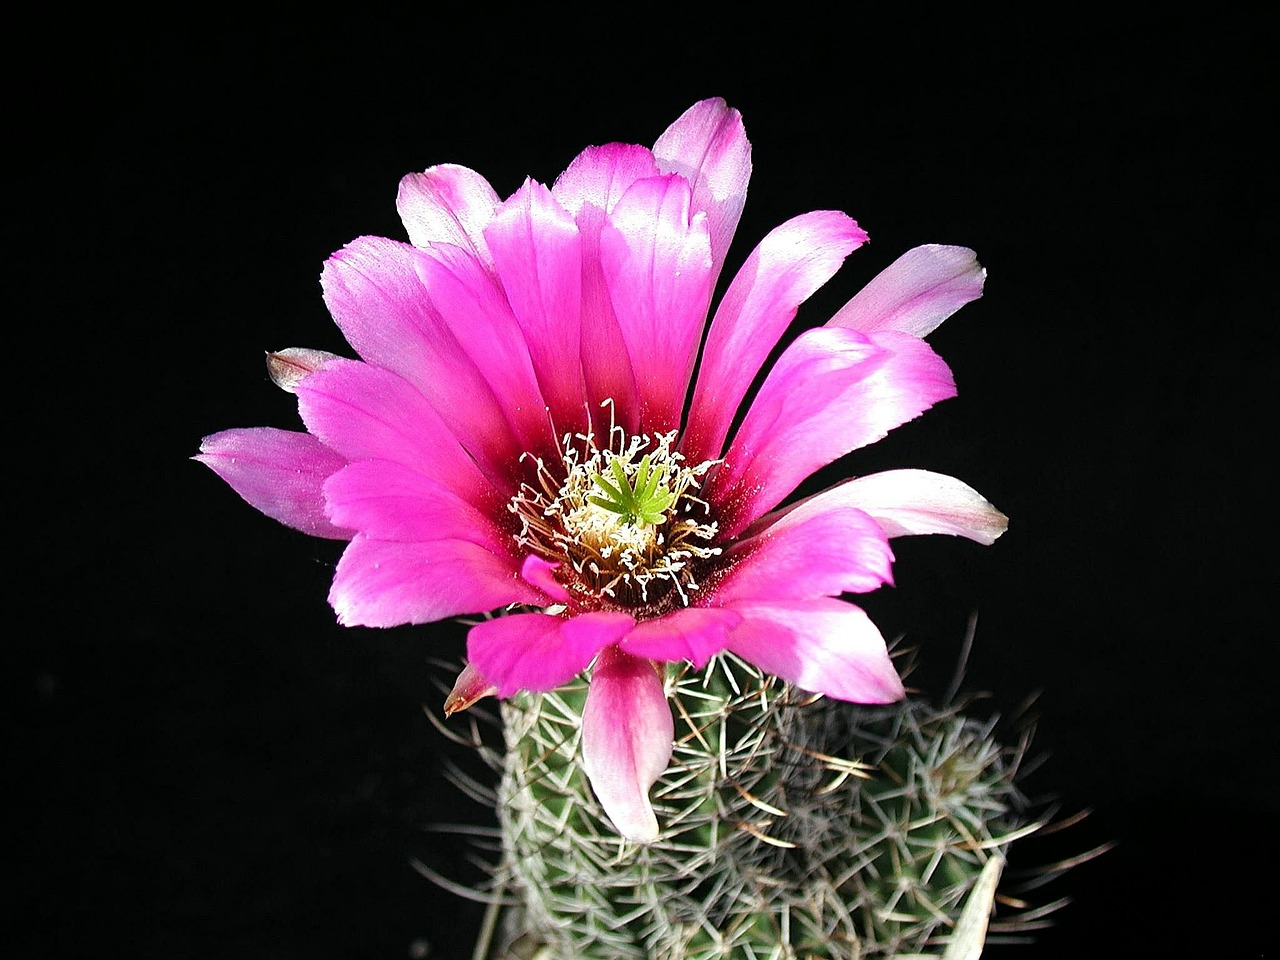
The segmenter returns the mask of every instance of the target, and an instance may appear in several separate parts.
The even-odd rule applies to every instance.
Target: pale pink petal
[[[862,703],[890,703],[906,695],[878,629],[861,609],[835,599],[758,604],[738,603],[732,608],[743,616],[743,622],[731,632],[729,650],[765,671],[805,689],[837,699]]]
[[[275,385],[290,393],[295,393],[299,383],[331,361],[339,359],[337,355],[321,350],[309,348],[286,348],[280,351],[266,353],[266,362],[269,375]]]
[[[555,578],[552,572],[561,565],[549,562],[533,554],[529,554],[525,557],[521,567],[521,577],[540,589],[551,599],[560,603],[567,602],[571,597],[570,593]]]
[[[663,433],[677,429],[712,293],[710,246],[704,215],[690,216],[689,184],[680,176],[671,176],[638,180],[616,204],[600,237],[602,263],[614,310],[637,378],[644,433]]]
[[[607,398],[613,401],[613,414],[618,425],[634,434],[640,421],[635,376],[614,311],[600,262],[599,237],[606,218],[627,189],[639,179],[659,175],[652,153],[645,147],[615,144],[585,149],[558,179],[552,189],[553,197],[576,218],[582,245],[582,300],[581,361],[587,395],[596,403]],[[601,411],[592,408],[593,417]]]
[[[723,264],[743,208],[751,171],[751,150],[740,114],[718,97],[694,104],[657,139],[653,152],[663,173],[678,173],[693,186],[693,210],[707,212],[713,262],[711,277],[713,285]]]
[[[889,331],[868,336],[842,328],[821,328],[803,333],[784,353],[766,379],[708,487],[706,497],[720,506],[721,534],[731,538],[780,501],[810,474],[841,456],[884,437],[893,428],[916,417],[938,401],[956,394],[949,368],[922,339]]]
[[[741,601],[764,600],[800,600],[852,592],[869,592],[892,580],[891,568],[893,556],[886,537],[878,524],[864,512],[844,505],[825,509],[797,509],[778,518],[772,525],[750,539],[735,545],[726,557],[730,569],[712,589],[706,602],[719,606]]]
[[[604,214],[609,212],[630,186],[639,179],[656,176],[661,173],[651,150],[642,146],[618,143],[589,147],[579,154],[557,179],[551,189],[555,198],[576,220],[593,210],[597,212],[594,222],[597,232]]]
[[[669,765],[673,749],[674,724],[662,681],[651,662],[630,656],[615,649],[603,650],[593,671],[582,719],[582,764],[598,800],[622,837],[645,844],[658,837],[658,824],[649,799],[649,790]]]
[[[683,607],[657,618],[640,622],[618,645],[622,650],[637,657],[671,662],[689,660],[698,669],[703,668],[712,656],[724,649],[727,642],[728,631],[742,619],[737,614],[727,610],[704,607]]]
[[[443,711],[446,717],[456,712],[467,709],[484,697],[497,695],[497,688],[486,680],[473,664],[466,664],[460,673],[444,704]]]
[[[889,538],[907,535],[942,534],[962,536],[988,546],[1006,531],[1009,519],[973,488],[951,476],[918,469],[902,469],[882,472],[847,481],[796,504],[793,510],[828,509],[840,507],[856,507],[875,519]],[[755,526],[764,526],[771,522],[772,516],[766,516]]]
[[[346,540],[353,536],[352,530],[334,525],[325,514],[322,486],[326,478],[347,464],[345,459],[309,434],[266,427],[227,430],[204,438],[198,455],[193,458],[209,467],[252,506],[278,522],[313,536]]]
[[[440,483],[403,465],[385,460],[362,460],[350,464],[330,476],[323,487],[329,517],[338,526],[356,530],[370,539],[388,541],[467,540],[480,545],[499,555],[511,555],[512,540],[509,534],[498,528],[490,517]]]
[[[704,351],[687,426],[682,442],[682,452],[693,464],[719,456],[739,404],[768,355],[796,315],[799,305],[831,278],[849,254],[867,240],[865,232],[844,213],[818,210],[795,218],[772,230],[759,244],[736,275],[717,308]]]
[[[409,174],[401,180],[397,198],[397,208],[412,245],[421,248],[441,242],[468,248],[482,263],[491,263],[483,232],[499,202],[499,197],[484,177],[469,168],[452,164],[442,164],[428,169],[422,173]]]
[[[585,407],[580,354],[582,294],[582,244],[576,223],[543,185],[529,180],[501,206],[484,232],[503,288],[528,347],[542,395],[551,409],[558,433],[583,431]]]
[[[563,685],[586,668],[601,650],[613,644],[635,625],[631,616],[616,612],[595,612],[568,618],[539,613],[516,614],[487,620],[473,627],[467,638],[468,658],[498,691],[498,697],[507,697],[522,689],[541,692]]]
[[[343,625],[381,627],[434,622],[448,617],[485,612],[513,603],[542,603],[542,593],[519,578],[513,561],[470,541],[451,539],[411,543],[383,541],[358,537],[349,544],[339,562],[328,599]]]
[[[413,262],[436,309],[474,365],[488,383],[519,439],[523,452],[540,453],[551,449],[551,437],[545,403],[534,371],[528,345],[501,287],[470,252],[452,245],[438,244]]]
[[[391,370],[359,362],[337,359],[311,375],[296,387],[301,415],[310,432],[350,460],[379,459],[397,462],[440,482],[462,498],[472,503],[497,502],[493,488],[441,417],[414,386]]]
[[[368,363],[389,369],[410,382],[439,414],[453,434],[491,476],[501,476],[522,451],[499,399],[459,340],[434,308],[418,270],[428,255],[408,245],[376,237],[361,237],[331,256],[320,278],[327,306],[349,342]]]
[[[926,245],[909,250],[879,274],[835,314],[827,326],[846,327],[868,333],[884,330],[892,330],[924,337],[962,306],[982,295],[986,272],[971,249],[956,246]]]

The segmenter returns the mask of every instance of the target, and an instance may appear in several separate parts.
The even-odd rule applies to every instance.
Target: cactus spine
[[[810,696],[725,653],[701,671],[672,666],[666,681],[677,726],[673,763],[651,792],[663,835],[649,846],[621,841],[593,796],[577,758],[585,682],[543,695],[518,695],[502,705],[506,748],[497,800],[504,851],[496,879],[522,906],[508,913],[505,951],[490,956],[544,960],[714,960],[853,960],[942,955],[968,895],[991,857],[1001,857],[1013,838],[1035,829],[1014,779],[1023,747],[1003,747],[992,738],[993,725],[965,718],[957,705],[937,709],[917,699],[888,707],[861,707]]]

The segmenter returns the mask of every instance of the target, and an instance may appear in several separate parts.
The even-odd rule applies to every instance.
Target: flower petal
[[[391,370],[410,382],[439,414],[453,434],[491,476],[503,476],[523,449],[494,390],[432,304],[417,268],[428,255],[408,245],[376,237],[362,237],[345,246],[327,261],[321,278],[326,304],[348,341],[368,363]]]
[[[845,327],[867,333],[891,329],[923,338],[962,306],[982,295],[986,272],[977,261],[975,252],[965,247],[938,245],[924,245],[908,251],[879,274],[835,314],[827,326]]]
[[[521,566],[521,577],[541,590],[551,599],[562,604],[571,599],[571,595],[567,589],[554,578],[553,571],[558,568],[561,564],[549,562],[533,554],[529,554],[524,559]]]
[[[508,697],[520,690],[547,691],[564,684],[586,668],[601,650],[615,643],[636,624],[632,617],[618,612],[596,612],[568,618],[539,613],[516,614],[487,620],[470,629],[467,641],[468,658],[491,684],[497,687],[499,697]]]
[[[466,248],[483,263],[492,264],[483,232],[499,203],[499,197],[484,177],[469,168],[453,164],[442,164],[402,178],[397,197],[397,208],[412,245],[421,248],[441,242]]]
[[[600,236],[600,255],[615,314],[637,378],[644,434],[663,433],[679,428],[682,411],[712,293],[711,258],[705,215],[690,216],[690,186],[681,176],[671,176],[638,180],[615,206]]]
[[[658,824],[647,793],[668,766],[673,749],[674,723],[661,678],[650,662],[630,656],[615,649],[603,650],[593,671],[582,719],[582,762],[596,797],[621,835],[636,842],[649,843],[658,837]]]
[[[741,601],[772,600],[799,600],[838,595],[844,592],[869,592],[892,580],[892,553],[885,534],[873,518],[854,507],[821,505],[817,508],[799,508],[783,515],[761,533],[734,546],[726,558],[731,565],[726,575],[713,587],[706,602],[719,606]]]
[[[498,211],[484,232],[504,291],[525,339],[543,397],[549,405],[559,432],[578,432],[586,428],[580,349],[582,294],[582,244],[576,223],[544,186],[529,179]]]
[[[553,196],[579,223],[587,234],[586,224],[594,221],[597,233],[604,215],[608,213],[631,185],[639,179],[657,176],[662,173],[652,152],[647,148],[637,145],[613,143],[605,145],[589,147],[580,153],[556,180],[552,188]]]
[[[448,617],[489,611],[513,603],[542,603],[542,593],[518,577],[512,560],[495,554],[474,542],[452,539],[417,542],[394,542],[358,537],[349,544],[338,564],[328,599],[343,625],[381,627],[433,622]]]
[[[729,631],[741,621],[740,616],[728,610],[703,607],[687,607],[677,609],[658,618],[640,622],[619,644],[620,649],[637,657],[672,662],[690,660],[696,669],[702,669],[711,657],[725,648]]]
[[[198,455],[193,458],[209,467],[252,506],[278,522],[313,536],[346,540],[353,536],[352,530],[334,525],[325,514],[322,486],[326,478],[346,465],[346,459],[309,434],[266,427],[222,431],[204,438]]]
[[[656,140],[653,152],[663,173],[678,173],[693,187],[692,210],[707,212],[713,265],[709,276],[713,285],[722,267],[744,205],[751,168],[751,149],[739,111],[728,107],[724,99],[712,98],[695,103]]]
[[[435,409],[413,385],[391,370],[355,361],[334,359],[296,385],[300,414],[309,431],[351,461],[377,459],[397,462],[439,482],[468,502],[476,503],[496,497],[492,487]]]
[[[600,262],[599,237],[606,218],[629,187],[639,179],[659,175],[655,159],[647,148],[616,143],[584,150],[551,187],[553,196],[576,220],[582,245],[582,303],[581,362],[588,398],[613,400],[617,424],[633,434],[638,426],[637,386],[624,340],[616,319]]]
[[[351,463],[330,476],[323,486],[328,515],[337,526],[357,530],[370,539],[389,541],[466,540],[482,546],[498,556],[509,555],[510,537],[497,527],[490,517],[440,483],[398,463],[371,459]]]
[[[545,401],[540,391],[527,343],[501,287],[469,250],[439,243],[413,263],[438,313],[493,391],[521,443],[522,451],[538,453],[552,449]]]
[[[735,413],[763,362],[796,315],[799,306],[837,272],[846,257],[868,239],[864,231],[844,213],[818,210],[795,218],[772,230],[755,249],[734,278],[716,310],[704,350],[687,427],[682,442],[682,452],[693,464],[719,457]]]
[[[796,505],[793,509],[850,506],[864,511],[875,520],[889,538],[907,535],[945,534],[962,536],[988,546],[1006,531],[1009,519],[974,489],[955,477],[914,468],[882,472],[850,480],[813,496]],[[766,516],[759,525],[770,523],[772,517]]]
[[[805,689],[837,699],[861,703],[888,703],[903,698],[905,691],[877,628],[860,608],[838,600],[825,599],[814,601],[796,601],[761,604],[738,603],[732,608],[743,616],[743,622],[731,632],[729,650],[766,671]]]
[[[705,497],[721,507],[721,535],[732,537],[785,497],[808,475],[846,453],[882,438],[893,428],[916,417],[938,401],[956,394],[949,368],[924,341],[908,335],[887,331],[867,336],[851,330],[827,327],[803,333],[784,353],[763,384],[725,456],[725,461],[710,479]]]

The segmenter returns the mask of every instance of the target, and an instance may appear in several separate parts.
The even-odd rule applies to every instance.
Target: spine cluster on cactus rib
[[[496,800],[504,847],[494,881],[521,904],[509,914],[502,960],[786,960],[859,960],[941,956],[969,895],[991,857],[1003,857],[1012,839],[1037,829],[1016,780],[1025,741],[1004,747],[994,736],[994,722],[967,718],[960,703],[938,708],[916,699],[876,708],[813,697],[726,653],[701,672],[674,666],[666,679],[677,721],[673,763],[653,788],[654,804],[666,828],[654,843],[633,844],[617,836],[576,760],[587,685],[580,682],[543,695],[518,695],[501,705],[505,749],[488,754],[502,774]],[[1019,929],[1017,913],[992,926],[997,933]]]

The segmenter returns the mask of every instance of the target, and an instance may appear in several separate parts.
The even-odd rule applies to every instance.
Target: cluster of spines
[[[505,853],[494,881],[521,904],[510,914],[525,944],[536,943],[539,960],[653,958],[657,960],[820,960],[939,955],[983,866],[1018,837],[1037,828],[1014,781],[1026,742],[1007,748],[995,741],[992,721],[967,720],[958,704],[936,709],[917,699],[878,709],[813,698],[725,654],[703,671],[679,670],[668,679],[677,724],[672,766],[651,792],[663,834],[655,844],[636,845],[620,840],[592,793],[578,761],[581,711],[587,688],[582,682],[548,694],[516,697],[502,706],[506,750],[497,802]],[[1017,930],[1017,914],[991,928]]]

